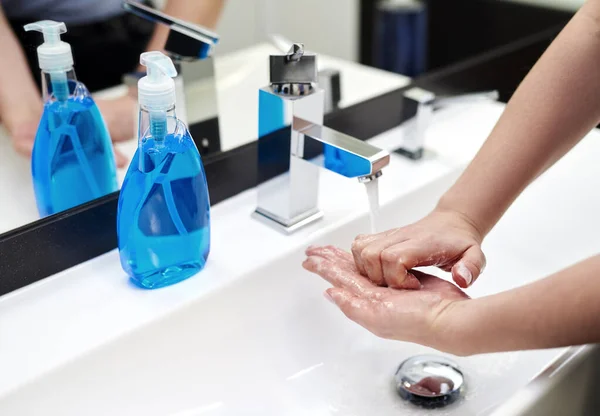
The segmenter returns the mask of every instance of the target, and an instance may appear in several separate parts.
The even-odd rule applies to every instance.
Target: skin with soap
[[[349,318],[381,337],[418,343],[459,355],[504,351],[555,347],[600,342],[600,256],[593,257],[534,283],[505,292],[471,300],[456,286],[412,269],[421,266],[436,266],[451,273],[454,283],[466,289],[481,275],[485,266],[485,257],[481,249],[482,241],[512,203],[527,186],[579,142],[600,120],[600,77],[597,70],[600,59],[600,0],[588,0],[577,13],[536,64],[516,91],[486,142],[466,170],[429,215],[414,224],[377,234],[358,236],[352,245],[352,255],[330,247],[312,247],[307,250],[306,269],[320,275],[334,286],[325,293]]]
[[[0,120],[6,127],[16,150],[23,155],[31,155],[34,139],[42,112],[43,103],[30,72],[23,52],[0,5],[0,49],[4,55],[0,63]],[[112,100],[95,100],[102,114],[114,142],[132,139],[135,129],[137,101],[135,92]],[[225,0],[198,1],[176,0],[168,0],[164,9],[166,14],[210,28],[215,28]],[[149,42],[146,50],[162,50],[168,34],[168,28],[163,25],[157,25]],[[127,158],[116,151],[116,162],[119,167],[125,166]]]

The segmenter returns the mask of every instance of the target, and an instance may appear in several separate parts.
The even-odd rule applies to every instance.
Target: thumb
[[[484,270],[486,263],[486,258],[479,245],[474,245],[467,249],[462,256],[454,265],[451,270],[453,279],[459,287],[466,288],[470,286],[479,276]]]

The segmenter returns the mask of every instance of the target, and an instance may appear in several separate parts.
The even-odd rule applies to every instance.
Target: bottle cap
[[[171,59],[161,52],[156,51],[142,53],[140,57],[140,64],[147,68],[147,75],[138,81],[138,99],[140,105],[153,110],[167,110],[173,107],[176,103],[175,84],[172,78],[177,76],[177,71]]]
[[[73,66],[73,58],[71,48],[68,43],[61,41],[60,35],[67,32],[66,25],[62,22],[58,22],[50,20],[44,20],[28,24],[24,26],[25,31],[37,31],[43,33],[44,41],[37,49],[39,67],[46,72],[65,72],[70,70]]]

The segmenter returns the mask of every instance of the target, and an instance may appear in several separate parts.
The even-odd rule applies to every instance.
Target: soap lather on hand
[[[414,342],[432,346],[447,351],[449,346],[444,344],[439,335],[445,330],[444,313],[451,304],[469,299],[467,295],[451,283],[430,275],[416,271],[411,272],[411,284],[417,283],[420,290],[401,290],[379,286],[361,274],[351,254],[333,246],[309,247],[306,251],[307,258],[303,264],[304,269],[317,274],[334,286],[325,292],[325,296],[339,307],[346,316],[376,335],[384,338]]]

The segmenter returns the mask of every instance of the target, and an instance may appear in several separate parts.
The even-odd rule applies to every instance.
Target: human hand
[[[486,261],[480,246],[482,237],[479,231],[465,216],[453,211],[435,210],[430,214],[414,224],[373,235],[358,235],[352,245],[352,251],[358,270],[376,284],[397,288],[419,289],[420,283],[411,269],[422,266],[435,266],[452,273],[453,280],[461,287],[465,288],[471,285],[484,269]]]
[[[109,100],[101,99],[97,99],[96,103],[103,117],[108,129],[113,142],[127,141],[133,138],[135,134],[135,110],[137,106],[137,101],[129,94],[118,98]],[[128,158],[115,148],[114,149],[116,162],[118,167],[125,167]]]
[[[35,138],[39,122],[39,119],[31,118],[33,119],[26,119],[12,123],[7,123],[7,125],[13,146],[17,152],[25,156],[30,157],[32,153]]]
[[[306,250],[307,258],[302,265],[305,269],[319,275],[335,287],[326,290],[326,296],[338,306],[346,316],[379,337],[390,339],[413,342],[451,352],[457,341],[452,339],[452,331],[446,330],[451,327],[447,323],[458,319],[450,314],[456,305],[470,298],[454,284],[418,271],[412,271],[414,277],[420,286],[420,290],[402,290],[378,286],[360,273],[351,254],[332,246],[326,247],[310,247]]]

